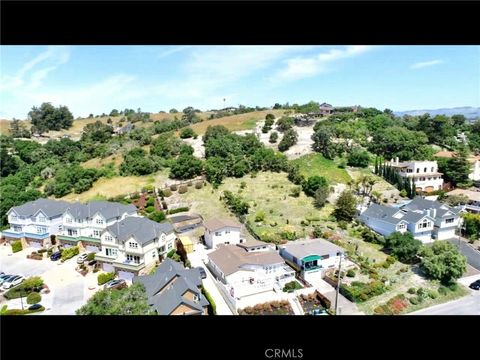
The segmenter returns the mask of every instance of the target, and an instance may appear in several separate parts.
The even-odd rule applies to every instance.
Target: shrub
[[[291,189],[290,196],[295,197],[299,197],[301,192],[301,188],[300,186],[296,186]]]
[[[155,211],[155,207],[153,206],[149,206],[145,208],[145,211],[148,213],[153,213]]]
[[[409,288],[407,292],[410,294],[415,294],[416,293],[416,289],[414,288]]]
[[[425,292],[423,288],[420,288],[416,291],[417,295],[421,296],[425,295]]]
[[[195,188],[197,189],[201,189],[203,187],[203,183],[200,181],[195,183]]]
[[[438,293],[435,291],[432,290],[428,291],[428,296],[432,299],[436,299],[438,297]]]
[[[448,292],[448,288],[442,285],[442,286],[439,287],[438,292],[440,295],[445,296]]]
[[[346,230],[348,226],[348,223],[345,221],[339,221],[338,224],[339,228],[343,230]]]
[[[36,304],[41,302],[41,298],[42,299],[40,294],[36,292],[31,292],[27,297],[27,304]]]
[[[458,284],[453,282],[447,286],[449,290],[454,291],[456,291],[458,288]]]
[[[411,297],[413,298],[409,298],[410,303],[413,305],[417,305],[419,302],[418,303],[418,298],[416,297]]]
[[[285,285],[283,289],[284,292],[292,292],[297,289],[301,289],[303,287],[296,281],[292,281],[290,282],[285,284]]]
[[[255,222],[261,222],[265,221],[265,213],[262,211],[260,211],[256,213],[255,218]]]
[[[172,190],[170,189],[167,189],[163,190],[163,196],[166,197],[170,197],[172,194]]]
[[[12,309],[6,310],[4,314],[7,315],[27,315],[25,314],[40,312],[45,310],[45,306],[44,308],[43,306],[36,310],[20,309]]]
[[[179,193],[182,194],[186,193],[188,191],[188,187],[184,185],[181,185],[178,190]]]
[[[93,270],[93,273],[96,273],[101,270],[97,267],[96,266]]]
[[[24,250],[23,249],[22,244],[20,240],[12,242],[11,246],[13,254],[14,253]]]
[[[353,269],[349,269],[347,272],[347,277],[355,277],[356,274],[354,270]]]
[[[180,207],[178,208],[169,210],[168,213],[169,214],[174,214],[176,213],[189,211],[189,207]]]
[[[167,257],[170,258],[171,258],[175,255],[176,251],[177,250],[173,249],[171,250],[167,253]]]
[[[152,197],[149,197],[146,203],[146,206],[154,206],[155,202],[155,198],[151,196]]]
[[[78,246],[73,246],[75,247],[68,248],[63,250],[61,257],[61,261],[63,262],[79,254],[79,250]]]
[[[205,297],[209,303],[210,305],[211,315],[216,315],[216,305],[213,299],[206,289],[203,286],[202,289],[202,293]]]
[[[89,253],[87,256],[87,261],[91,261],[95,259],[95,253],[91,252],[93,253]]]
[[[173,184],[170,186],[170,190],[173,191],[177,191],[178,188],[177,185]],[[167,196],[166,194],[165,196]]]
[[[115,277],[115,273],[110,272],[108,273],[103,273],[98,275],[97,279],[98,285],[102,285],[108,282],[109,281],[113,280]]]
[[[166,216],[164,212],[162,211],[154,211],[147,217],[151,220],[157,222],[161,222],[165,220],[166,218]]]
[[[37,251],[39,254],[43,254],[43,253],[47,252],[47,249],[41,248],[43,249],[41,249]]]

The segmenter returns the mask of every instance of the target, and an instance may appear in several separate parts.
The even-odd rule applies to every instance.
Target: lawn
[[[314,153],[316,154],[309,154],[292,161],[298,164],[300,168],[300,173],[306,177],[315,176],[313,175],[321,176],[325,177],[329,182],[333,184],[340,183],[347,183],[351,178],[347,171],[344,169],[339,168],[335,161],[324,158],[321,154]]]
[[[265,117],[268,113],[272,113],[277,117],[281,116],[284,112],[284,110],[269,110],[265,111],[257,111],[248,113],[229,116],[216,119],[208,120],[194,124],[191,127],[196,133],[200,135],[204,134],[208,126],[222,125],[226,127],[232,131],[249,130],[254,129],[257,122],[265,119]]]
[[[123,177],[119,176],[110,179],[106,178],[101,178],[94,183],[92,188],[80,194],[71,193],[63,197],[62,200],[73,201],[79,201],[84,202],[96,197],[99,195],[109,198],[121,195],[126,195],[135,192],[140,191],[144,186],[148,185],[163,186],[163,184],[168,178],[168,170],[162,170],[155,174],[143,176],[129,176]]]
[[[119,152],[116,154],[114,154],[104,158],[93,158],[81,164],[82,167],[87,168],[95,168],[97,169],[101,167],[110,163],[114,163],[116,169],[120,166],[123,161],[123,157],[121,153]]]

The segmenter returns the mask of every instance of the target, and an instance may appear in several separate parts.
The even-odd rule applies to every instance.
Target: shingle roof
[[[296,241],[280,246],[281,248],[286,250],[290,254],[300,259],[310,255],[317,255],[321,256],[328,255],[333,253],[344,252],[344,249],[326,240],[322,239],[309,239],[307,240],[302,240]]]
[[[208,258],[227,276],[239,270],[242,266],[250,264],[255,265],[266,265],[282,263],[284,261],[276,251],[248,252],[244,249],[235,245],[220,245],[218,249],[208,254]]]
[[[215,231],[222,228],[227,227],[232,227],[241,228],[241,224],[234,220],[229,219],[225,219],[213,218],[205,222],[204,223],[204,227],[209,230],[211,231]]]
[[[18,215],[23,216],[32,216],[36,214],[40,209],[47,217],[53,217],[58,216],[64,213],[65,209],[71,204],[64,201],[41,198],[36,200],[28,202],[22,205],[13,207],[9,210],[15,211]]]
[[[184,304],[191,307],[199,312],[203,312],[203,307],[208,305],[208,302],[202,294],[199,288],[202,284],[200,273],[198,269],[186,269],[179,263],[167,258],[159,266],[154,274],[143,276],[135,276],[132,283],[142,283],[145,287],[150,305],[156,309],[159,314],[164,315],[168,315],[180,305]],[[188,289],[199,296],[199,302],[197,303],[181,297]],[[163,288],[168,284],[167,288]],[[162,293],[158,293],[163,289]]]
[[[143,217],[126,217],[126,218],[106,228],[114,237],[120,241],[124,241],[131,237],[133,237],[138,243],[142,245],[147,243],[158,237],[162,233],[170,234],[174,231],[172,226],[169,222],[158,223]]]
[[[445,204],[443,204],[437,201],[433,201],[425,199],[421,197],[416,197],[409,203],[403,206],[402,209],[423,211],[431,209],[436,209],[436,217],[442,217],[449,211],[455,214],[459,213],[462,207],[451,207]]]
[[[396,224],[400,222],[404,218],[396,218],[392,216],[400,211],[398,208],[382,205],[375,204],[371,204],[370,207],[361,214],[362,217],[369,217],[382,220],[389,223]]]
[[[132,204],[125,205],[120,203],[104,201],[92,201],[86,204],[76,203],[71,204],[68,209],[70,213],[77,218],[84,219],[88,218],[92,218],[96,213],[99,213],[107,219],[107,220],[113,218],[120,216],[124,213],[137,213],[137,208]]]

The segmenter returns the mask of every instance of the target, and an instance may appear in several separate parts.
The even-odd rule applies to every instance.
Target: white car
[[[3,274],[5,275],[1,275],[0,278],[0,286],[6,281],[10,278],[14,276],[15,275]]]
[[[2,289],[6,290],[11,288],[19,284],[24,281],[24,277],[21,275],[17,275],[15,276],[10,278],[3,283]]]
[[[88,253],[84,253],[80,255],[79,255],[77,259],[77,264],[83,264],[87,259],[89,254]]]

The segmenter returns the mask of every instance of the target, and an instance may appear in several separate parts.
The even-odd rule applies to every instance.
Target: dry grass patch
[[[123,157],[121,153],[117,153],[104,158],[94,158],[87,161],[81,164],[82,167],[87,168],[95,168],[97,169],[108,164],[113,163],[116,169],[120,166],[123,161]]]

